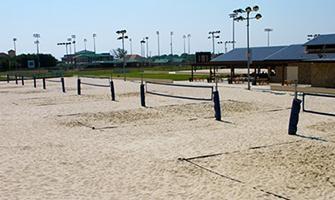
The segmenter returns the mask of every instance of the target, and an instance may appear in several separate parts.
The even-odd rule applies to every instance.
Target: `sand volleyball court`
[[[66,93],[62,93],[61,85],[56,82],[47,82],[47,89],[43,90],[40,80],[35,90],[32,80],[27,80],[24,86],[0,82],[0,199],[335,199],[335,117],[301,113],[300,118],[298,136],[288,136],[287,131],[293,93],[271,92],[268,86],[260,86],[251,91],[244,90],[245,85],[219,85],[222,115],[222,122],[215,121],[213,102],[170,98],[147,94],[146,99],[147,108],[140,107],[140,83],[115,80],[116,102],[111,101],[109,88],[101,88],[82,85],[82,96],[77,95],[76,78],[66,78]],[[309,108],[327,112],[335,112],[335,99],[311,98],[307,99]],[[192,91],[188,88],[174,88],[163,91],[170,94],[201,95],[208,96],[207,91]],[[87,80],[99,84],[108,84],[107,80]]]

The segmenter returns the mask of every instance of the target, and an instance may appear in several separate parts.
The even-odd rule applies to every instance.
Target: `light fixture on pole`
[[[232,40],[234,42],[233,45],[233,49],[235,49],[235,42],[236,44],[235,35],[235,22],[236,18],[238,15],[239,14],[234,12],[228,16],[231,18],[232,18],[233,25]]]
[[[224,42],[220,41],[216,43],[219,45],[223,45],[223,43]],[[219,49],[218,52],[219,53],[220,53]]]
[[[149,58],[149,37],[145,37],[146,43],[146,57]]]
[[[171,30],[170,35],[170,43],[171,51],[171,55],[173,55],[173,36],[174,34]]]
[[[96,40],[97,34],[94,33],[93,36],[94,49],[94,53],[96,53]]]
[[[229,52],[228,51],[227,44],[233,44],[234,46],[234,41],[225,41],[225,53]]]
[[[307,40],[309,41],[316,38],[320,36],[320,34],[310,34],[308,35],[307,36]]]
[[[189,34],[187,35],[188,41],[188,54],[190,54],[191,50],[191,34]]]
[[[267,32],[267,45],[269,48],[270,44],[270,32],[271,32],[274,30],[270,28],[265,28],[264,31]]]
[[[245,10],[241,9],[234,10],[233,12],[238,14],[239,16],[234,19],[237,21],[247,21],[247,59],[248,77],[248,90],[252,89],[251,88],[250,83],[250,70],[251,60],[250,41],[250,23],[250,19],[254,19],[258,20],[262,18],[262,15],[258,13],[253,17],[250,17],[250,13],[253,12],[257,12],[259,11],[259,7],[257,6],[252,7],[254,8],[248,7]],[[243,17],[242,14],[245,13],[246,13],[246,17]],[[256,77],[256,74],[255,75]]]
[[[73,35],[71,36],[74,49],[74,54],[76,54],[76,35]]]
[[[37,61],[38,59],[37,63],[37,67],[40,68],[39,52],[39,48],[40,40],[39,42],[40,34],[36,33],[32,35],[34,36],[33,37],[36,39],[34,43],[36,44],[37,52]]]
[[[87,39],[85,37],[84,42],[84,47],[86,53],[87,50]]]
[[[158,48],[158,56],[160,56],[160,32],[158,31],[156,31],[157,36]]]
[[[125,30],[120,30],[115,33],[118,34],[119,36],[117,39],[122,41],[122,52],[123,56],[122,54],[123,60],[123,67],[124,81],[126,81],[126,69],[125,71],[126,65],[126,53],[124,49],[125,49],[124,44],[124,40],[129,38],[127,37],[129,36],[126,36],[127,31]]]
[[[217,35],[221,33],[221,31],[212,31],[210,32],[209,33],[210,37],[209,35],[208,39],[212,39],[213,47],[213,52],[212,52],[214,56],[215,52],[215,39],[221,38],[219,37],[221,36]]]

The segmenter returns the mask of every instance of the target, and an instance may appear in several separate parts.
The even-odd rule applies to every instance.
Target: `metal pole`
[[[213,54],[215,54],[215,42],[214,33],[212,33],[212,37],[213,47]]]
[[[250,55],[251,57],[250,53],[249,32],[249,26],[250,26],[249,22],[250,18],[249,19],[250,14],[248,11],[247,16],[247,60],[248,76],[248,90],[250,90],[251,89],[250,84]]]
[[[268,31],[267,36],[268,34],[267,40],[268,38],[268,48],[270,45],[270,31]]]
[[[171,55],[173,55],[173,32],[171,32],[170,35],[170,39],[171,51]]]
[[[94,49],[94,53],[96,53],[96,42],[95,37],[97,36],[93,35]]]
[[[130,45],[130,53],[133,54],[132,45],[132,39],[131,38],[129,39]]]
[[[183,36],[184,48],[184,54],[186,54],[186,35]]]
[[[146,51],[146,57],[149,58],[149,41],[148,43],[149,38],[148,37],[144,38],[146,39],[146,49],[147,53]]]
[[[160,34],[158,30],[157,32],[158,46],[158,56],[160,56]]]
[[[189,33],[188,38],[188,54],[190,54],[190,47],[191,49],[190,45],[191,47],[190,42],[191,35]]]
[[[123,56],[123,67],[124,81],[126,81],[126,73],[125,68],[126,64],[126,60],[125,55],[126,57],[124,49],[124,40],[125,36],[123,35],[126,33],[122,33],[122,42]]]
[[[233,17],[233,49],[235,49],[235,17]]]

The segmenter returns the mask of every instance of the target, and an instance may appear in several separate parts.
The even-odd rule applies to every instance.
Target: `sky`
[[[219,42],[232,40],[232,21],[228,15],[235,9],[258,5],[263,18],[259,20],[252,20],[250,26],[250,39],[251,46],[267,46],[267,35],[264,31],[264,27],[274,29],[270,36],[271,45],[301,44],[307,42],[307,34],[324,34],[335,33],[335,26],[333,10],[335,6],[335,0],[213,0],[209,1],[199,0],[130,0],[126,1],[112,0],[2,0],[0,7],[2,16],[0,36],[0,52],[6,52],[13,47],[13,38],[17,38],[17,53],[36,53],[33,34],[38,32],[41,36],[40,41],[40,53],[50,53],[59,58],[65,53],[65,46],[56,46],[60,42],[65,42],[72,34],[77,36],[77,51],[85,49],[83,39],[87,38],[87,50],[93,50],[93,33],[97,34],[96,43],[97,53],[108,52],[121,46],[121,42],[117,40],[116,30],[126,29],[128,35],[133,41],[133,54],[140,54],[140,41],[145,37],[149,36],[149,52],[153,55],[157,55],[157,38],[156,31],[160,31],[161,54],[170,54],[170,31],[174,32],[173,40],[174,54],[180,54],[184,52],[182,35],[191,34],[191,52],[206,51],[212,51],[212,42],[208,38],[208,31],[221,30]],[[236,47],[246,47],[246,21],[235,23],[236,39]],[[216,51],[224,52],[224,45],[216,45]],[[125,46],[129,53],[130,44],[127,40]]]

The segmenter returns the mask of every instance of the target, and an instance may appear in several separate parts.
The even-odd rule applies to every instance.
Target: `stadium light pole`
[[[124,40],[129,38],[127,37],[129,36],[126,36],[127,31],[125,30],[120,30],[115,33],[118,34],[119,36],[117,39],[122,41],[123,59],[123,67],[124,81],[126,81],[126,69],[125,71],[126,65],[126,54],[124,48],[125,50],[124,45]]]
[[[252,12],[257,12],[259,11],[259,7],[257,6],[252,7],[254,8],[248,7],[245,10],[241,9],[234,10],[234,13],[241,15],[235,18],[236,21],[247,21],[247,59],[248,77],[248,90],[252,89],[251,88],[250,83],[250,69],[251,61],[250,42],[250,19],[254,19],[258,20],[262,18],[262,15],[258,13],[253,17],[249,17]],[[246,13],[246,15],[244,18],[241,14]]]
[[[173,36],[174,34],[171,30],[170,35],[170,43],[171,51],[171,55],[173,55]]]
[[[145,40],[146,39],[144,39],[140,41],[141,47],[141,56],[144,57],[145,57],[145,51],[144,44],[146,43]]]
[[[133,50],[132,45],[132,38],[129,38],[130,50],[130,54],[133,54],[133,51],[132,48]]]
[[[158,31],[156,31],[157,36],[158,48],[158,56],[160,56],[160,32]]]
[[[34,43],[36,44],[37,52],[37,61],[38,59],[37,63],[37,67],[40,68],[39,52],[39,48],[40,40],[39,42],[40,36],[40,34],[36,33],[32,35],[34,36],[33,37],[36,39]]]
[[[187,36],[185,35],[183,35],[183,39],[184,49],[184,54],[186,54],[186,40]]]
[[[14,58],[14,63],[15,69],[17,72],[17,66],[16,62],[17,50],[16,46],[17,38],[13,38],[14,50],[15,53]]]
[[[149,58],[149,37],[145,37],[146,43],[146,57]]]
[[[17,38],[13,38],[14,50],[16,54],[17,49],[16,48],[16,46]]]
[[[87,50],[87,39],[85,37],[84,42],[84,47],[86,53]]]
[[[93,33],[93,37],[94,49],[94,53],[96,53],[96,40],[97,34],[95,33]]]
[[[216,43],[219,45],[223,45],[223,43],[224,42],[220,41]],[[217,52],[220,53],[220,51]]]
[[[188,41],[188,54],[190,54],[191,50],[191,34],[189,34],[187,35]]]
[[[72,41],[74,49],[74,54],[76,54],[76,35],[72,35],[71,37],[73,42]]]
[[[265,28],[264,31],[267,32],[267,45],[269,48],[270,44],[270,32],[274,31],[273,30],[272,28]]]
[[[71,46],[72,42],[72,38],[68,38],[67,41],[68,41],[70,56],[72,53],[72,47]]]
[[[216,35],[221,33],[221,31],[212,31],[210,32],[209,33],[210,37],[209,35],[208,39],[212,39],[213,47],[213,56],[215,53],[215,39],[217,39],[221,37],[218,35]]]
[[[232,25],[233,23],[232,38],[233,43],[234,41],[233,45],[233,49],[235,49],[235,42],[236,44],[235,35],[235,24],[236,18],[238,15],[238,14],[234,12],[228,16],[231,18],[232,18],[232,23],[233,21]]]

